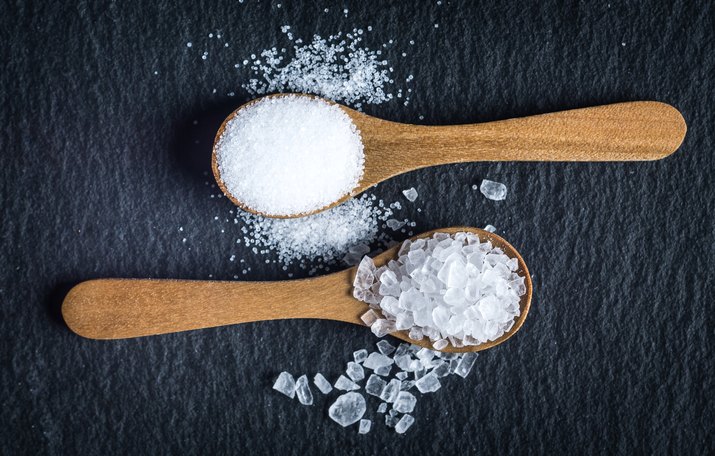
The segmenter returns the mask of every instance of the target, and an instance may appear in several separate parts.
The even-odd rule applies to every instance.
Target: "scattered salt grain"
[[[387,383],[377,375],[374,374],[369,377],[365,386],[365,390],[368,394],[379,397],[382,393]]]
[[[393,353],[396,349],[395,347],[388,342],[384,340],[380,341],[376,344],[378,349],[381,354],[385,355],[389,355]]]
[[[371,353],[363,364],[364,367],[373,370],[380,367],[384,366],[388,366],[394,363],[393,359],[381,353],[375,352]]]
[[[295,395],[296,384],[294,378],[290,373],[286,372],[281,372],[278,377],[273,386],[273,389],[280,392],[285,395],[292,399]]]
[[[370,431],[372,422],[371,420],[363,419],[360,420],[359,429],[359,434],[366,434]]]
[[[414,384],[421,393],[428,393],[436,391],[440,389],[441,385],[438,378],[435,374],[430,372],[419,379]]]
[[[484,230],[492,233],[496,232],[496,227],[495,227],[492,225],[489,224],[484,227]]]
[[[473,366],[478,355],[479,354],[471,352],[473,353],[465,353],[459,362],[454,372],[457,375],[461,377],[466,378]]]
[[[377,413],[386,413],[388,404],[384,402],[383,402],[378,406],[377,411]]]
[[[411,427],[414,422],[414,418],[411,415],[407,414],[402,416],[402,418],[396,423],[395,427],[395,431],[400,434],[404,433]]]
[[[360,386],[351,380],[341,374],[340,376],[334,385],[336,389],[347,391],[351,391],[360,389]]]
[[[397,399],[400,389],[401,381],[397,379],[393,379],[387,383],[379,397],[385,402],[389,403],[393,403]]]
[[[399,391],[393,406],[395,410],[401,413],[409,413],[413,411],[415,407],[417,401],[416,397],[412,394],[406,391]]]
[[[357,363],[361,363],[367,359],[368,355],[368,351],[366,349],[363,349],[353,352],[353,357],[355,362]]]
[[[418,197],[418,193],[414,187],[411,188],[403,191],[402,192],[404,195],[410,202],[414,202],[417,198]]]
[[[359,133],[347,114],[341,109],[322,100],[290,95],[262,99],[242,109],[227,123],[216,148],[216,156],[220,174],[227,191],[248,207],[256,211],[273,215],[295,215],[318,210],[340,199],[354,188],[362,177],[364,158],[363,147]]]
[[[297,396],[300,403],[304,405],[313,405],[313,396],[309,386],[308,380],[306,375],[303,375],[297,379],[296,384],[295,391]]]
[[[317,373],[314,377],[313,381],[316,386],[323,394],[327,394],[331,392],[333,388],[331,384],[327,380],[321,373]]]
[[[507,188],[504,184],[489,180],[484,179],[481,184],[479,188],[482,194],[488,199],[496,201],[500,201],[506,199],[507,193]]]
[[[366,403],[364,398],[361,394],[353,392],[349,392],[338,397],[336,401],[329,407],[329,417],[342,426],[345,427],[354,423],[360,420],[366,411]]]
[[[359,364],[352,361],[348,363],[346,371],[348,377],[355,382],[357,382],[364,379],[365,373],[363,367]]]

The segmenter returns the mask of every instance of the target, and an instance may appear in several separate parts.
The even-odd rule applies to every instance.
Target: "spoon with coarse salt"
[[[434,126],[415,125],[386,121],[313,96],[291,94],[261,97],[243,105],[227,117],[217,132],[212,155],[212,169],[221,190],[234,204],[247,211],[269,217],[286,218],[304,216],[331,208],[376,184],[399,174],[425,167],[442,164],[485,161],[628,161],[661,159],[677,151],[684,138],[687,126],[680,112],[668,104],[651,101],[626,102],[472,125]]]
[[[328,319],[365,326],[364,315],[376,311],[367,304],[352,296],[357,267],[346,270],[314,278],[284,281],[245,282],[136,279],[100,279],[83,282],[71,289],[62,304],[62,315],[70,329],[83,337],[95,339],[119,339],[155,335],[235,324],[278,319]],[[452,343],[437,349],[448,352],[480,351],[502,343],[516,333],[522,326],[530,308],[532,293],[532,284],[528,269],[519,253],[507,242],[495,234],[477,228],[457,227],[437,230],[414,236],[411,240],[431,238],[435,233],[474,233],[482,243],[488,242],[516,261],[514,273],[523,278],[523,289],[518,301],[518,314],[500,337],[477,345],[456,346]],[[393,337],[424,347],[435,348],[428,337],[415,341],[408,336],[408,330],[390,332]],[[398,256],[399,245],[376,256],[373,260],[376,267],[383,266]]]

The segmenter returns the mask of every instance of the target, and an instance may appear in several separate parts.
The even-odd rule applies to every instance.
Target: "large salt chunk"
[[[285,395],[292,399],[295,395],[296,384],[293,376],[289,373],[284,371],[280,373],[273,386],[273,389],[280,392]]]
[[[507,195],[507,188],[504,184],[489,180],[485,179],[481,182],[480,189],[481,193],[487,198],[491,200],[499,201],[505,199]]]
[[[473,366],[478,356],[478,354],[474,352],[469,352],[464,354],[456,367],[454,373],[461,377],[466,378]]]
[[[370,288],[374,282],[376,269],[374,263],[371,258],[365,256],[359,264],[357,268],[356,274],[353,285],[357,289],[366,290]]]
[[[297,396],[300,403],[304,405],[313,405],[313,396],[309,386],[307,375],[303,375],[297,379],[295,391]]]
[[[348,362],[346,372],[348,376],[351,379],[356,382],[360,381],[360,380],[364,379],[365,375],[363,367],[359,364],[355,362],[351,361],[352,362]]]
[[[377,319],[371,326],[371,330],[375,336],[379,337],[383,337],[387,335],[396,330],[395,323],[392,321],[385,319]]]
[[[364,362],[363,365],[366,368],[374,370],[375,369],[384,366],[388,366],[394,363],[394,360],[388,356],[384,354],[376,352],[372,352]]]
[[[346,377],[341,375],[338,379],[334,385],[336,389],[348,391],[356,390],[360,388],[356,383]]]
[[[428,393],[436,391],[440,389],[441,385],[437,376],[432,372],[431,372],[418,379],[414,384],[421,393]]]
[[[388,342],[384,340],[382,340],[376,343],[377,347],[380,353],[387,356],[388,355],[392,354],[396,349],[393,345]]]
[[[366,434],[370,431],[372,422],[371,420],[363,419],[361,419],[360,422],[359,427],[359,431],[358,429],[359,434]]]
[[[387,403],[391,403],[395,401],[400,391],[401,381],[397,379],[392,379],[385,387],[380,395],[380,398]]]
[[[364,398],[361,394],[353,392],[349,392],[338,397],[334,403],[329,408],[329,417],[342,426],[345,427],[359,421],[363,416],[366,410],[366,403]]]
[[[401,191],[404,195],[410,202],[414,202],[417,198],[418,197],[418,193],[414,187]]]
[[[401,413],[409,413],[413,411],[417,401],[416,397],[412,394],[406,391],[400,391],[397,395],[393,406],[395,410]]]
[[[375,396],[380,397],[387,383],[377,375],[374,374],[369,377],[365,386],[365,391],[369,394]]]
[[[327,380],[321,373],[317,373],[314,377],[313,381],[317,388],[324,394],[328,394],[333,388],[331,384]]]
[[[411,427],[414,422],[414,418],[411,415],[407,414],[402,416],[402,418],[395,425],[395,431],[400,434],[404,433]]]

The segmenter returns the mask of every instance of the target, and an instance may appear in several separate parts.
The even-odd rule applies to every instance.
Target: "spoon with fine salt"
[[[120,339],[154,335],[258,321],[285,319],[329,319],[365,326],[360,317],[370,308],[367,304],[354,298],[352,285],[357,270],[353,268],[314,278],[297,280],[252,282],[244,281],[205,281],[138,279],[99,279],[82,282],[70,290],[62,305],[62,315],[70,329],[83,337],[95,339]],[[447,352],[480,351],[502,343],[516,333],[522,326],[530,308],[532,293],[532,284],[528,269],[520,254],[504,239],[490,232],[470,227],[451,227],[423,233],[410,239],[431,237],[436,232],[452,234],[460,232],[471,232],[478,236],[482,242],[489,241],[510,257],[518,260],[517,274],[525,278],[526,293],[519,299],[520,313],[511,328],[498,339],[478,345],[456,347],[451,344],[440,350]],[[397,256],[399,245],[378,255],[373,259],[376,266],[380,267]],[[398,331],[390,334],[404,341],[432,349],[429,339],[411,340],[407,331]],[[286,335],[297,340],[300,334]]]
[[[335,206],[379,183],[396,175],[417,169],[440,164],[487,161],[630,161],[661,159],[675,152],[683,141],[687,126],[680,112],[668,104],[652,101],[625,102],[471,125],[430,126],[406,124],[383,120],[313,96],[298,94],[277,94],[259,98],[244,104],[226,118],[217,133],[212,156],[213,173],[221,190],[234,204],[247,211],[268,217],[289,218],[317,213]],[[310,100],[339,107],[359,132],[364,152],[364,166],[346,186],[308,206],[280,209],[277,205],[250,201],[249,195],[256,195],[259,200],[272,191],[277,195],[274,199],[305,197],[309,192],[304,187],[312,184],[310,176],[302,176],[306,168],[295,150],[288,151],[274,161],[265,155],[275,152],[276,146],[296,147],[288,138],[298,124],[301,130],[314,130],[306,142],[306,157],[315,152],[313,139],[323,137],[327,126],[318,122],[311,123],[297,110],[283,116],[285,123],[275,122],[283,111],[289,111],[297,104],[306,104]],[[239,148],[248,142],[257,143],[259,147],[249,159],[230,158],[231,171],[227,173],[228,164],[221,161],[232,151],[223,151],[222,138],[234,121],[252,116],[257,106],[264,107],[275,105],[272,118],[262,118],[263,123],[241,132],[233,145]],[[326,165],[327,158],[336,159],[331,149],[323,161],[316,159],[312,170],[322,171],[321,180],[330,179],[333,169],[339,170],[344,163],[339,161],[331,168]],[[261,156],[276,175],[259,179],[262,170],[247,163]],[[281,164],[291,157],[295,159],[294,168],[282,169]],[[261,149],[262,140],[273,141]],[[282,186],[293,178],[293,186]],[[284,136],[283,142],[276,140],[276,135]],[[316,193],[324,192],[324,188],[317,188]]]

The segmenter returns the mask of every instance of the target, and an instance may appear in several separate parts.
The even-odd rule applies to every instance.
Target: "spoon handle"
[[[76,333],[84,337],[96,339],[117,339],[161,334],[248,322],[277,319],[304,318],[329,319],[361,324],[359,316],[366,311],[366,304],[351,297],[352,269],[312,279],[276,282],[239,282],[133,279],[101,279],[82,282],[70,290],[62,305],[62,314],[68,326]]]
[[[364,137],[366,150],[379,155],[374,172],[390,175],[412,169],[440,164],[476,161],[616,161],[653,160],[663,158],[677,150],[685,137],[686,125],[680,112],[668,104],[648,101],[613,104],[478,124],[445,126],[424,126],[387,122],[365,116],[352,116],[357,126],[372,133]]]

